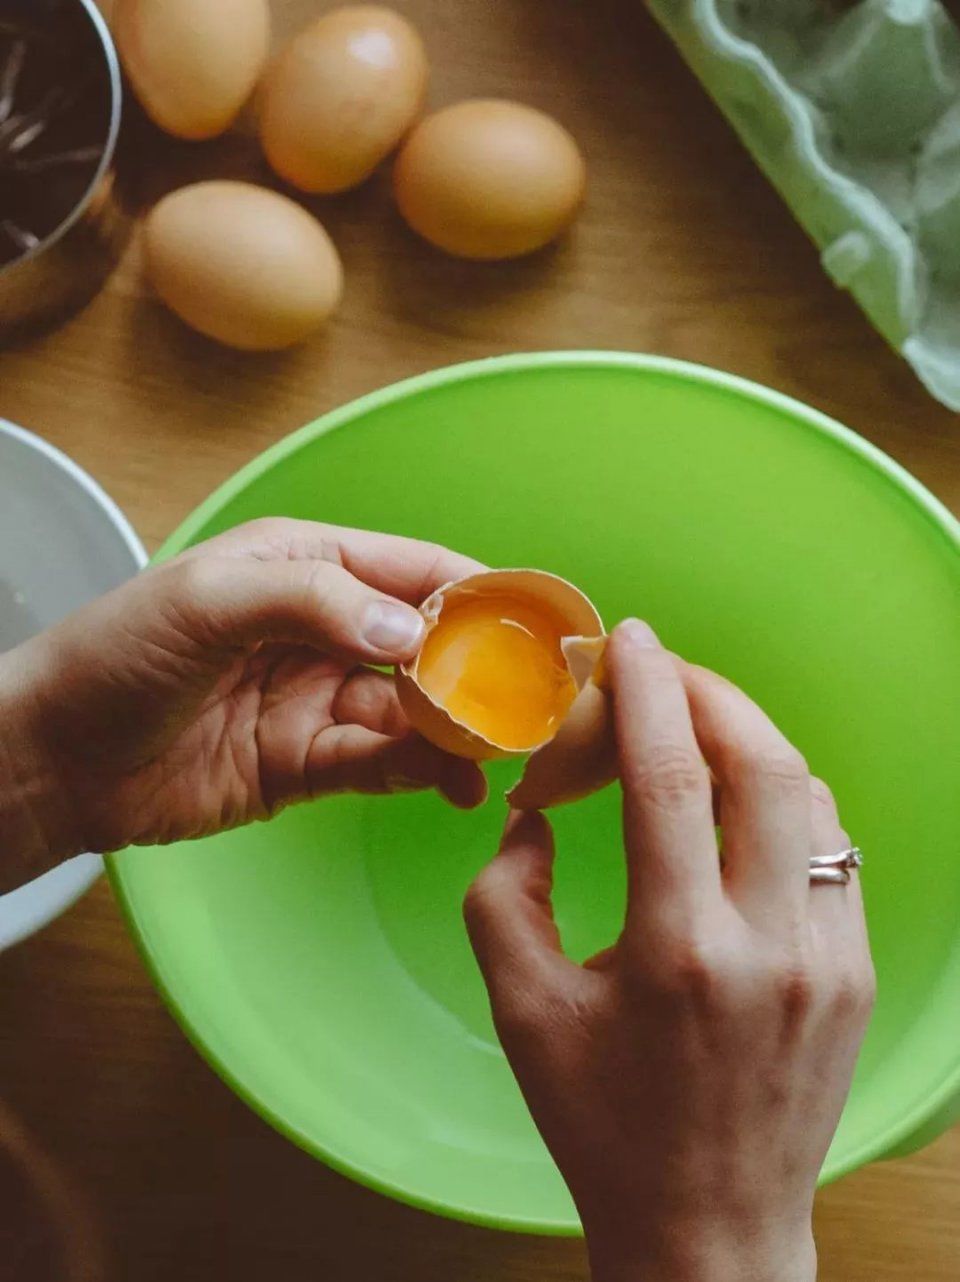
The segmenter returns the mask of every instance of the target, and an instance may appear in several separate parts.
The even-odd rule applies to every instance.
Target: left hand
[[[456,806],[472,807],[485,798],[485,781],[477,765],[448,756],[411,732],[397,701],[392,678],[370,665],[392,665],[414,655],[422,639],[423,622],[414,607],[439,585],[480,568],[468,558],[416,540],[284,519],[268,519],[237,528],[147,572],[0,659],[0,841],[0,892],[83,849],[105,850],[191,838],[267,817],[294,800],[345,790],[374,793],[435,787]]]

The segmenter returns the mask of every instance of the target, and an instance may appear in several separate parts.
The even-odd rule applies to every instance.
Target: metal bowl
[[[115,163],[121,116],[121,71],[110,33],[93,0],[0,0],[0,340],[52,323],[89,300],[110,273],[129,234],[131,221],[117,197]]]
[[[0,651],[11,648],[135,574],[146,562],[145,550],[125,517],[99,486],[68,457],[30,433],[0,419]],[[16,891],[0,897],[0,951],[48,923],[84,893],[102,870],[99,855],[86,854],[66,863]]]

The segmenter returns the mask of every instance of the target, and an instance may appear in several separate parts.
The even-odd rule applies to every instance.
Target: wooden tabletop
[[[213,488],[263,447],[331,407],[392,380],[455,361],[520,349],[592,347],[652,351],[723,367],[791,394],[839,418],[888,451],[960,513],[960,430],[956,416],[933,403],[848,299],[828,284],[811,246],[637,0],[411,0],[399,6],[419,24],[433,59],[433,103],[480,95],[520,96],[560,117],[581,140],[590,168],[589,202],[573,236],[557,249],[516,265],[476,266],[446,260],[408,235],[392,212],[381,176],[354,194],[314,204],[344,255],[347,283],[344,305],[328,332],[292,353],[255,358],[227,351],[188,333],[154,301],[141,283],[136,243],[99,299],[60,331],[0,356],[0,415],[38,431],[92,472],[121,504],[152,548]],[[0,1278],[28,1282],[196,1282],[299,1279],[521,1282],[583,1279],[587,1274],[580,1244],[489,1233],[416,1213],[345,1182],[280,1138],[241,1104],[188,1047],[148,981],[105,885],[100,885],[55,926],[0,959]],[[955,1282],[960,1273],[960,1130],[912,1159],[871,1167],[829,1189],[819,1198],[818,1227],[824,1282]],[[146,133],[142,200],[196,176],[218,174],[269,180],[247,125],[214,145],[182,146]],[[318,0],[275,0],[279,39],[324,7]],[[49,1193],[47,1211],[12,1176],[15,1152]],[[46,1214],[58,1222],[70,1263],[57,1262]]]

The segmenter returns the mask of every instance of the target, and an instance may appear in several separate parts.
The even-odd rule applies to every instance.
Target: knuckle
[[[782,744],[773,749],[750,745],[734,752],[730,762],[731,772],[746,781],[756,783],[779,795],[790,795],[809,789],[809,774],[807,764],[803,755],[789,744]]]
[[[657,696],[668,693],[676,688],[679,679],[675,657],[665,649],[653,648],[638,652],[630,646],[628,650],[618,629],[613,635],[622,647],[620,662],[635,667],[642,667],[644,684]]]
[[[316,552],[312,555],[314,559],[343,569],[345,556],[343,543],[341,537],[336,530],[323,526],[317,531],[313,531],[313,539],[318,540]]]
[[[833,1005],[837,1014],[845,1018],[852,1018],[869,1015],[873,1008],[876,997],[876,978],[872,962],[864,965],[857,965],[838,970],[834,977]]]
[[[689,947],[675,959],[673,971],[674,979],[678,990],[690,1002],[698,1006],[713,1005],[722,986],[724,977],[713,959],[706,955],[703,950],[695,947]]]
[[[257,542],[264,541],[272,544],[284,531],[285,522],[283,518],[269,517],[256,517],[238,527],[232,532],[236,538]]]
[[[168,565],[163,572],[172,595],[182,600],[189,601],[202,600],[213,580],[210,568],[210,558],[199,556],[179,559]]]
[[[769,783],[783,791],[795,792],[809,787],[809,772],[806,760],[798,750],[789,746],[784,746],[769,756],[765,764],[764,773]]]
[[[432,574],[438,574],[448,559],[450,554],[446,548],[438,542],[434,541],[427,541],[424,545],[424,557],[429,561]]]
[[[447,579],[446,567],[450,557],[449,551],[440,543],[433,541],[426,541],[421,544],[421,550],[424,562],[426,567],[419,588],[419,595],[424,598]]]
[[[349,644],[354,640],[353,618],[355,602],[352,592],[349,573],[337,564],[326,560],[313,560],[294,564],[289,567],[295,586],[291,595],[290,606],[292,618],[312,617],[334,643]]]
[[[705,763],[689,750],[680,745],[662,744],[650,751],[632,770],[630,782],[635,796],[651,805],[667,808],[682,804],[698,794],[708,786],[709,778]]]
[[[844,1019],[850,1018],[858,1012],[860,1004],[860,996],[857,977],[851,970],[840,970],[835,973],[833,980],[833,989],[831,1005],[834,1013]]]
[[[220,599],[221,585],[219,562],[214,557],[197,555],[179,559],[160,569],[158,583],[163,585],[164,593],[158,593],[155,599],[164,619],[180,633],[213,641],[217,635],[220,622],[218,603]]]
[[[815,775],[810,777],[810,794],[814,805],[823,809],[832,815],[836,813],[836,802],[832,791],[825,781]]]
[[[651,989],[670,1002],[689,1009],[705,1010],[719,1006],[728,997],[734,978],[729,961],[722,949],[693,937],[675,941],[670,947],[657,949],[656,960],[640,968],[637,978],[645,991]]]
[[[235,528],[222,537],[229,539],[231,544],[255,560],[266,561],[293,561],[311,558],[310,548],[319,545],[322,554],[327,541],[322,535],[323,526],[310,526],[310,538],[308,543],[305,527],[307,523],[293,518],[274,516],[266,516],[253,519]]]
[[[315,560],[309,562],[304,577],[304,591],[312,604],[318,600],[323,602],[328,596],[332,586],[338,576],[338,567],[326,560]]]
[[[816,1002],[818,986],[816,977],[806,957],[786,957],[771,967],[771,976],[774,994],[785,1035],[789,1037],[805,1023]]]

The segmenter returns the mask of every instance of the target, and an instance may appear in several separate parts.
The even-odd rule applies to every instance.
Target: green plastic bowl
[[[648,618],[671,647],[740,683],[771,713],[836,790],[845,823],[867,855],[863,877],[879,977],[879,1001],[853,1092],[825,1168],[824,1179],[927,1140],[957,1115],[960,1095],[960,541],[959,525],[915,480],[854,434],[794,401],[721,373],[653,357],[586,353],[525,355],[447,369],[378,392],[325,417],[269,450],[209,499],[165,545],[163,556],[250,518],[282,513],[439,540],[494,565],[532,565],[558,572],[586,590],[610,623],[631,612]],[[112,861],[112,877],[153,973],[187,1032],[217,1071],[261,1114],[303,1147],[369,1186],[433,1211],[507,1229],[578,1233],[575,1209],[525,1110],[492,1031],[486,999],[460,924],[462,892],[496,847],[505,809],[496,798],[481,813],[458,814],[432,796],[336,798],[288,811],[270,823],[166,851],[128,851]],[[622,919],[624,887],[616,789],[555,813],[558,834],[557,913],[568,950],[578,958],[614,939]],[[492,769],[494,798],[516,769]]]

